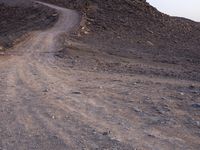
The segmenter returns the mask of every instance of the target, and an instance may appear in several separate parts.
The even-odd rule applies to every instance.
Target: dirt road
[[[77,57],[77,59],[70,58],[64,61],[56,55],[63,49],[62,37],[78,26],[80,18],[77,12],[47,4],[43,4],[55,9],[59,12],[59,20],[52,28],[45,31],[38,31],[33,33],[30,37],[20,44],[0,57],[0,149],[4,150],[49,149],[55,150],[78,149],[115,149],[128,150],[135,149],[139,150],[174,149],[180,150],[187,149],[199,149],[200,143],[200,118],[199,114],[200,108],[199,100],[200,93],[199,82],[187,80],[179,80],[175,78],[171,78],[142,75],[104,71],[96,69],[92,64],[94,58],[98,57],[100,62],[107,62],[113,65],[118,66],[117,62],[120,61],[134,65],[140,65],[144,68],[161,68],[169,71],[170,66],[146,63],[105,54],[96,53],[95,56],[88,51],[77,49],[73,51],[69,50],[69,54]],[[81,63],[82,56],[85,56],[85,63]],[[176,66],[173,66],[172,70],[176,70]],[[66,61],[70,61],[69,66]],[[78,63],[82,64],[76,67]]]

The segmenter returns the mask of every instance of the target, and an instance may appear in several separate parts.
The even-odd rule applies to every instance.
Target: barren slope
[[[151,6],[144,0],[100,0],[53,0],[42,0],[44,1],[53,3],[57,5],[63,6],[69,8],[74,8],[80,10],[85,17],[83,24],[88,30],[90,34],[86,35],[81,39],[85,42],[98,46],[105,45],[110,47],[108,51],[118,55],[122,55],[127,57],[146,57],[142,54],[147,55],[153,57],[157,57],[163,60],[163,57],[177,57],[169,61],[171,62],[175,59],[181,58],[185,60],[194,61],[198,63],[200,57],[199,53],[200,49],[199,44],[200,24],[187,19],[171,17],[162,13],[161,13]],[[102,46],[102,50],[107,49]]]
[[[13,46],[15,44],[26,38],[27,38],[29,32],[36,30],[43,29],[44,29],[53,25],[53,23],[57,20],[57,16],[55,11],[54,10],[44,6],[32,3],[29,1],[20,0],[16,1],[8,0],[4,1],[0,0],[0,21],[1,19],[0,26],[0,46],[4,48],[9,48]]]
[[[200,95],[199,70],[198,61],[190,56],[193,61],[187,61],[185,53],[183,59],[174,52],[174,57],[167,57],[168,55],[159,55],[154,53],[151,48],[142,49],[141,45],[134,47],[134,43],[127,46],[129,41],[121,37],[129,33],[122,29],[122,32],[117,30],[119,37],[110,30],[102,29],[98,30],[95,25],[90,27],[90,34],[79,36],[76,35],[81,19],[80,15],[76,11],[45,4],[49,7],[54,8],[59,14],[59,18],[56,24],[51,28],[44,31],[32,32],[27,39],[13,48],[1,55],[0,60],[0,149],[5,149],[9,150],[18,149],[36,149],[40,150],[59,149],[90,149],[149,150],[161,149],[166,150],[174,149],[181,150],[187,149],[198,150],[200,146],[200,118],[199,114],[200,108]],[[123,1],[119,1],[116,5]],[[158,51],[162,50],[154,48]]]

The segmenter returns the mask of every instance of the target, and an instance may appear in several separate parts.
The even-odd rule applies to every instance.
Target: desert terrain
[[[0,96],[0,150],[112,150],[199,150],[200,146],[200,40],[200,24],[188,19],[169,16],[158,11],[144,0],[101,0],[44,0],[40,1],[2,0],[0,4]]]

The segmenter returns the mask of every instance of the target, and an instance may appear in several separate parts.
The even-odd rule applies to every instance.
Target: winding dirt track
[[[0,99],[1,103],[0,108],[0,149],[10,150],[43,149],[61,150],[70,149],[120,149],[125,150],[136,149],[198,149],[200,140],[197,132],[198,126],[191,123],[194,119],[190,120],[191,117],[198,119],[193,110],[188,109],[188,99],[196,98],[198,102],[199,97],[187,92],[183,94],[177,91],[177,87],[187,87],[195,82],[186,81],[184,82],[175,80],[128,75],[123,75],[115,73],[93,72],[74,69],[70,68],[63,68],[59,66],[55,57],[55,53],[59,51],[62,46],[58,40],[61,35],[69,32],[79,24],[79,16],[77,12],[70,10],[43,3],[45,5],[57,10],[60,16],[58,21],[53,28],[43,31],[36,32],[28,39],[10,51],[10,55],[1,57],[0,62]]]

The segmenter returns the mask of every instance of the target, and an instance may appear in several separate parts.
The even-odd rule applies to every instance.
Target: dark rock
[[[108,134],[108,132],[103,132],[102,134],[105,136],[109,135]]]
[[[191,106],[196,109],[200,109],[200,103],[194,103],[196,104],[192,104]]]
[[[45,93],[49,91],[48,89],[44,89],[43,92]]]
[[[72,94],[81,94],[81,92],[75,91],[76,92],[72,92]]]

